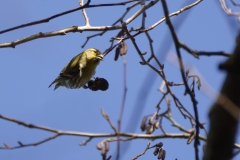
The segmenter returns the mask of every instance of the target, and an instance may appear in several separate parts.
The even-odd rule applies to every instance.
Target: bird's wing
[[[83,54],[81,53],[77,55],[63,68],[63,69],[60,74],[60,76],[67,77],[72,77],[80,73],[79,65],[80,61],[80,58],[81,60]]]
[[[81,57],[79,59],[79,63],[78,68],[79,66],[79,72],[81,78],[82,75],[82,69],[86,67],[87,63],[87,55],[85,50],[82,54],[81,52]]]

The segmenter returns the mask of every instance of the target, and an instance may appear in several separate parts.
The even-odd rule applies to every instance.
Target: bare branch
[[[83,146],[84,146],[93,139],[90,137],[88,139],[83,141],[78,145]]]
[[[182,42],[179,42],[180,46],[189,53],[193,55],[194,57],[199,58],[199,56],[221,56],[230,57],[231,55],[231,54],[223,52],[223,51],[216,52],[212,52],[200,51],[193,50],[187,46],[187,45]]]
[[[60,131],[50,128],[40,126],[36,126],[32,124],[26,123],[15,119],[11,118],[1,115],[0,114],[0,118],[11,122],[17,123],[18,125],[22,125],[22,126],[30,128],[34,128],[46,131],[55,133],[57,134],[61,132],[62,131]]]
[[[110,160],[112,156],[110,154],[109,157],[105,160]]]
[[[234,16],[239,17],[240,15],[240,13],[234,12],[232,12],[230,8],[227,8],[225,1],[226,0],[220,0],[221,6],[222,8],[225,12],[227,14],[230,16]]]
[[[74,9],[73,9],[60,13],[57,14],[44,19],[39,20],[24,24],[14,27],[0,31],[0,35],[1,34],[11,31],[22,28],[30,26],[39,24],[49,22],[51,20],[64,15],[80,10],[84,8],[89,8],[100,7],[113,6],[124,5],[128,3],[134,2],[136,0],[129,0],[124,2],[116,3],[104,4],[88,5],[90,4],[90,0],[88,0],[88,1],[84,6],[80,6]]]
[[[163,118],[161,116],[160,121],[160,128],[164,135],[168,134],[167,133],[163,128],[162,124],[162,120]]]
[[[101,113],[103,117],[107,120],[111,127],[114,131],[116,133],[117,133],[117,129],[116,128],[111,121],[107,113],[105,113],[103,109],[101,109]]]
[[[26,144],[21,143],[23,142],[17,142],[20,144],[18,146],[8,147],[7,148],[5,144],[5,147],[1,147],[0,145],[0,149],[15,149],[27,147],[33,146],[37,146],[44,143],[54,139],[58,137],[59,135],[60,137],[60,134],[56,134],[40,141],[32,143]]]
[[[176,127],[177,128],[181,131],[186,132],[184,133],[189,133],[190,134],[188,130],[183,127],[179,124],[173,119],[171,110],[169,110],[167,115],[164,115],[165,118],[169,120],[172,124],[172,126]]]
[[[137,157],[135,157],[131,160],[135,160],[146,153],[146,152],[149,148],[150,144],[149,142],[148,144],[144,151],[136,156]]]
[[[96,27],[78,26],[74,26],[64,29],[58,31],[48,32],[44,33],[40,32],[37,34],[20,39],[10,42],[0,44],[0,48],[4,48],[9,47],[15,48],[16,45],[24,43],[30,41],[40,38],[44,38],[54,36],[62,35],[66,35],[66,33],[73,32],[80,32],[80,33],[84,31],[98,31],[115,30],[120,29],[122,28],[122,24],[121,24],[117,26],[104,26]],[[136,18],[142,13],[157,3],[160,0],[154,0],[156,1],[151,1],[148,5],[142,8],[133,15],[128,19],[124,22],[124,24],[128,24],[134,20]],[[105,5],[107,5],[106,3]]]
[[[85,24],[87,27],[90,26],[90,22],[85,9],[83,7],[82,9],[82,13],[85,19]],[[84,0],[80,0],[79,3],[80,6],[84,6],[83,3],[84,5]]]
[[[26,123],[15,119],[9,118],[5,116],[0,115],[0,118],[29,128],[33,129],[37,129],[55,133],[54,135],[47,138],[38,142],[28,144],[24,144],[20,142],[18,146],[8,147],[10,148],[0,146],[0,149],[16,149],[26,147],[39,145],[49,141],[60,136],[64,135],[71,136],[75,136],[88,137],[92,139],[95,138],[117,137],[119,136],[124,137],[128,138],[126,139],[119,139],[125,141],[126,141],[134,139],[152,139],[171,138],[181,138],[188,139],[189,135],[190,134],[177,134],[157,135],[149,135],[143,134],[125,133],[121,133],[115,134],[117,133],[112,134],[106,133],[93,133],[81,132],[67,131],[63,131],[49,128]],[[206,141],[206,138],[202,136],[198,136],[200,137],[200,140]],[[240,149],[240,145],[235,145],[235,147]],[[114,139],[110,139],[113,141],[119,140],[116,138]]]
[[[170,14],[169,13],[169,17],[176,16],[185,11],[195,6],[201,2],[203,1],[201,0],[197,0],[197,1],[189,5],[184,7],[177,11]],[[133,29],[136,31],[140,30],[140,32],[142,32],[149,31],[153,29],[160,24],[166,20],[166,17],[165,16],[157,22],[151,26],[147,28],[142,30],[138,29]]]

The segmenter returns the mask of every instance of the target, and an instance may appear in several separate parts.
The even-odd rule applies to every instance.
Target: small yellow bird
[[[85,84],[91,79],[95,72],[96,67],[97,67],[100,62],[104,57],[104,55],[98,50],[94,48],[90,48],[75,56],[62,70],[59,75],[49,86],[50,88],[55,82],[56,84],[54,90],[61,86],[72,89],[80,88],[81,87],[86,88]]]

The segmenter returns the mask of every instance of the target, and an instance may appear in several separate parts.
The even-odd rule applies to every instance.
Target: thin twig
[[[185,11],[186,11],[191,8],[195,6],[201,2],[203,1],[201,0],[199,0],[189,5],[184,7],[177,11],[170,14],[169,13],[169,17],[176,16]],[[158,21],[149,27],[145,29],[139,31],[140,33],[143,32],[149,31],[153,29],[160,24],[166,20],[166,17],[165,16],[163,17]],[[139,30],[137,29],[133,29],[137,31]]]
[[[138,46],[135,41],[135,40],[131,34],[129,32],[126,26],[123,26],[123,28],[127,35],[129,37],[133,44],[136,50],[142,61],[141,64],[143,65],[147,65],[157,73],[160,75],[161,75],[160,70],[159,70],[154,67],[148,62],[144,59],[143,55],[144,55],[140,50]]]
[[[90,22],[85,9],[83,7],[82,9],[82,13],[85,19],[85,24],[87,27],[90,26]],[[80,6],[84,6],[83,3],[84,5],[84,0],[80,0],[79,3]]]
[[[169,110],[167,115],[164,115],[165,118],[169,120],[172,124],[172,126],[176,127],[177,128],[181,131],[186,132],[184,133],[189,133],[188,130],[187,130],[182,126],[179,124],[173,119],[171,110]]]
[[[0,145],[0,149],[17,149],[27,147],[33,146],[37,146],[44,143],[52,140],[60,136],[62,134],[54,134],[54,135],[44,139],[37,142],[25,144],[21,142],[18,142],[19,145],[17,146],[10,147],[8,146],[7,148],[5,144],[5,147],[1,147]]]
[[[182,42],[179,42],[180,46],[189,53],[193,55],[194,57],[199,58],[199,56],[221,56],[230,57],[231,55],[231,54],[223,52],[223,51],[216,52],[212,52],[200,51],[193,50],[187,46],[187,45]]]
[[[220,0],[220,3],[222,8],[225,12],[227,14],[230,16],[234,16],[239,17],[240,15],[240,13],[236,12],[232,12],[231,9],[227,8],[225,1],[226,0]]]
[[[166,135],[168,133],[163,129],[162,122],[163,117],[161,117],[159,122],[160,124],[160,126],[159,126],[164,135]]]
[[[116,47],[125,39],[123,39],[119,40],[114,46],[111,46],[103,52],[104,56],[104,57]]]
[[[141,2],[136,2],[136,3],[126,9],[125,13],[115,22],[111,25],[113,26],[115,25],[119,22],[123,22],[123,19],[131,9],[140,3]],[[105,30],[100,33],[94,34],[90,36],[88,36],[86,37],[86,41],[84,43],[81,47],[84,48],[88,41],[92,38],[98,36],[102,36],[103,34],[107,32],[107,30]]]
[[[107,120],[111,127],[114,131],[116,133],[117,133],[117,129],[116,128],[111,121],[107,113],[105,113],[103,109],[101,109],[101,113],[103,117]]]
[[[91,138],[93,137],[88,137],[88,139],[83,141],[78,145],[83,146],[84,146],[93,139]]]
[[[131,160],[135,160],[146,153],[146,152],[149,148],[150,144],[149,142],[148,144],[144,151],[136,156],[137,157],[135,157]]]
[[[105,160],[110,160],[112,156],[110,154],[109,157]]]
[[[126,75],[127,77],[126,68],[126,58],[124,54],[122,57],[122,58],[124,70],[123,77],[123,83],[124,81],[123,88],[124,86],[123,96],[121,108],[119,117],[118,122],[118,133],[122,132],[121,131],[121,126],[122,118],[124,110],[125,103],[126,99],[127,91],[127,79]],[[117,157],[116,159],[118,160],[120,156],[120,141],[118,141],[117,146]],[[120,138],[120,135],[118,135],[118,138]]]

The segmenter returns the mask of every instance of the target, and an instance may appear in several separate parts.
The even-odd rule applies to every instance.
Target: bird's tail
[[[55,83],[56,83],[56,79],[49,85],[48,89],[49,88]]]
[[[61,77],[57,77],[49,86],[48,88],[50,88],[55,82],[56,84],[54,88],[55,91],[58,87],[62,86],[61,81]]]
[[[61,83],[59,81],[55,86],[54,90],[58,89],[57,88],[61,86]]]

